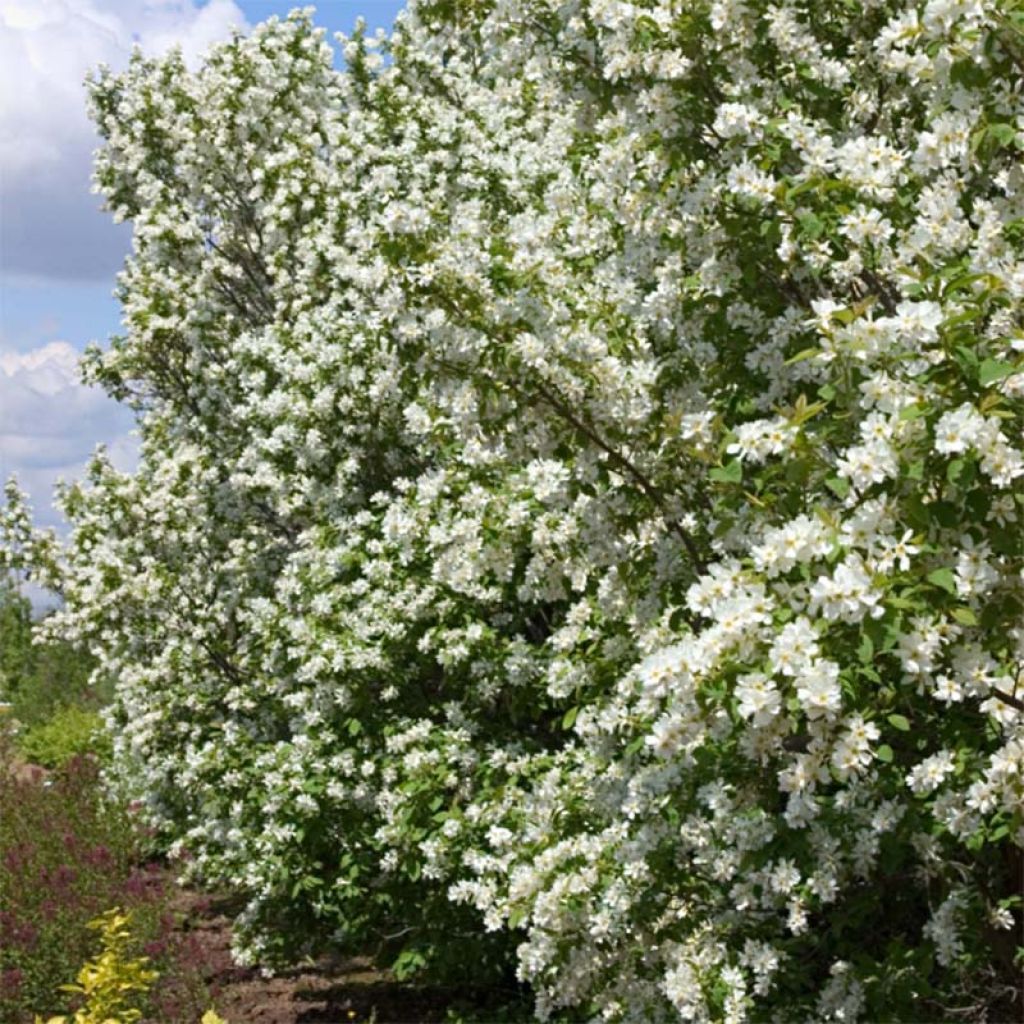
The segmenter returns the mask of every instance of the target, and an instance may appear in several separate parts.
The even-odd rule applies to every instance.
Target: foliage
[[[102,760],[109,756],[110,746],[109,739],[104,731],[100,713],[77,706],[71,705],[58,708],[49,720],[40,723],[26,730],[17,737],[17,752],[27,761],[49,768],[59,768],[75,757],[90,755],[98,757]]]
[[[64,990],[82,996],[85,1002],[71,1017],[59,1016],[50,1018],[47,1024],[134,1024],[143,1014],[137,1005],[139,996],[146,993],[158,976],[158,972],[147,968],[148,958],[131,956],[130,950],[133,943],[130,915],[114,907],[89,923],[89,928],[99,931],[102,951],[79,970],[75,984],[62,986]]]
[[[6,564],[27,567],[66,598],[45,631],[91,647],[116,683],[115,776],[191,871],[246,893],[238,955],[251,961],[373,941],[400,967],[501,972],[512,956],[542,1016],[566,1006],[613,1021],[982,1018],[1018,1013],[1022,820],[1024,292],[1023,14],[1014,0],[742,0],[459,3],[417,0],[389,38],[344,40],[345,72],[303,13],[217,47],[194,73],[175,55],[95,77],[90,98],[103,139],[96,179],[116,218],[133,221],[135,246],[119,282],[127,334],[89,356],[87,373],[138,410],[143,449],[137,471],[118,474],[102,456],[62,501],[75,528],[67,546],[35,531],[14,487],[4,521]]]
[[[48,1014],[68,1012],[69,997],[60,991],[92,953],[96,937],[87,923],[115,903],[131,914],[140,954],[150,957],[162,975],[148,1002],[148,1019],[174,1024],[185,1017],[197,1017],[207,997],[201,974],[201,951],[186,939],[177,939],[170,933],[174,920],[164,875],[152,865],[139,867],[142,842],[133,815],[100,794],[95,762],[77,758],[52,775],[46,784],[19,776],[5,767],[0,773],[0,975],[0,1019],[18,1024],[32,1020],[34,1011]],[[9,763],[10,751],[0,748],[0,765]]]
[[[0,573],[0,699],[9,700],[9,695],[16,691],[25,666],[31,658],[31,603],[20,594],[13,577],[7,573]]]
[[[59,1016],[50,1018],[45,1024],[132,1024],[142,1018],[142,1011],[139,1007],[141,997],[148,993],[159,976],[159,972],[146,967],[151,958],[134,956],[131,951],[138,945],[132,930],[132,915],[114,907],[87,924],[89,928],[100,932],[102,951],[80,969],[75,984],[61,986],[62,990],[82,996],[84,1003],[71,1017]],[[212,1008],[203,1013],[200,1024],[227,1024]],[[36,1016],[36,1024],[42,1024],[42,1019]]]
[[[22,596],[12,576],[0,573],[0,700],[11,705],[10,716],[21,725],[28,728],[46,723],[62,709],[72,707],[98,709],[109,699],[111,692],[108,680],[99,678],[90,685],[90,676],[95,666],[93,660],[87,653],[63,640],[53,638],[41,643],[33,643],[33,628],[30,601]]]

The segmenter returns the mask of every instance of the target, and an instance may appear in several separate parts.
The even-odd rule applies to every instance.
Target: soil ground
[[[185,889],[175,899],[182,918],[179,927],[197,937],[204,952],[206,979],[217,1013],[230,1024],[433,1024],[447,1020],[447,1007],[481,993],[467,993],[449,989],[424,988],[398,982],[386,972],[376,969],[367,958],[324,959],[310,966],[284,971],[266,979],[258,970],[235,966],[230,955],[231,928],[230,901],[208,897]],[[474,1014],[474,1023],[486,1019]]]

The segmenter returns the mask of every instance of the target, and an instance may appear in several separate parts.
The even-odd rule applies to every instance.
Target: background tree
[[[7,701],[17,692],[31,659],[31,603],[22,596],[15,580],[10,574],[2,574],[0,578],[0,696]]]

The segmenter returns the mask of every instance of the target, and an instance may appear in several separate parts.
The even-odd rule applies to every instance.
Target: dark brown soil
[[[197,937],[203,950],[205,978],[217,1013],[230,1024],[416,1024],[432,1024],[446,1020],[446,1010],[464,994],[448,989],[424,988],[398,982],[386,972],[375,968],[367,958],[324,959],[312,965],[281,972],[267,979],[256,969],[237,967],[230,955],[231,926],[230,903],[183,889],[175,902],[182,918],[179,927]]]

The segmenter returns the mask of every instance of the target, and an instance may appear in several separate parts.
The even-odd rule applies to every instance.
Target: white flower
[[[688,731],[685,724],[680,718],[670,715],[665,715],[658,719],[652,728],[651,734],[646,738],[645,742],[659,758],[666,759],[673,757],[682,746],[687,736]]]
[[[943,673],[936,676],[932,691],[936,699],[945,703],[958,703],[964,699],[963,687],[953,678]]]
[[[741,162],[731,167],[727,174],[727,183],[730,190],[739,194],[766,204],[774,202],[776,185],[775,179],[769,174],[761,170],[753,163],[745,159]]]
[[[863,445],[851,446],[837,463],[837,474],[841,477],[849,479],[853,486],[859,491],[896,476],[899,466],[896,450],[886,441],[877,439]]]
[[[831,765],[842,782],[859,774],[868,767],[871,761],[871,753],[870,744],[879,738],[879,728],[858,715],[850,718],[846,724],[846,729],[834,747],[831,757]]]
[[[644,690],[653,696],[659,698],[666,697],[671,691],[682,692],[691,686],[693,678],[690,667],[691,647],[684,643],[656,651],[647,657],[636,669],[637,675]]]
[[[757,420],[742,424],[734,429],[737,440],[727,445],[727,452],[738,456],[740,460],[761,463],[770,455],[780,455],[788,451],[798,434],[798,429],[781,417],[768,420]]]
[[[1014,924],[1014,919],[1012,911],[1006,907],[993,907],[989,912],[989,920],[991,925],[995,928],[1001,930],[1009,930],[1013,928]]]
[[[876,560],[876,564],[879,571],[886,572],[896,567],[906,572],[910,567],[911,558],[920,552],[920,547],[912,543],[913,530],[907,529],[900,539],[890,538],[883,538],[880,543],[881,551]]]
[[[855,245],[871,244],[876,245],[887,241],[893,230],[890,222],[876,209],[861,205],[842,218],[839,231]]]
[[[861,559],[855,555],[849,555],[835,570],[832,576],[819,576],[810,589],[810,607],[812,612],[820,611],[828,619],[849,622],[859,621],[867,614],[876,619],[885,611],[879,603],[881,595],[874,587]]]
[[[771,891],[781,895],[788,895],[801,882],[801,873],[791,860],[783,858],[766,869],[766,884]]]
[[[739,702],[738,709],[743,718],[752,719],[755,726],[763,726],[770,725],[779,712],[781,705],[781,697],[773,681],[761,673],[752,673],[738,677],[735,694]]]
[[[976,544],[971,536],[965,534],[960,539],[960,546],[955,573],[957,594],[964,599],[976,598],[990,592],[999,581],[999,574],[988,560],[991,552],[987,544]]]
[[[795,935],[800,935],[806,932],[808,925],[808,917],[806,905],[803,899],[798,897],[788,902],[787,907],[787,926],[790,932]]]
[[[745,136],[755,136],[759,134],[758,129],[765,119],[755,109],[745,104],[731,102],[722,104],[718,109],[713,124],[713,131],[723,139],[728,139]]]
[[[788,676],[798,675],[806,666],[819,656],[818,635],[808,619],[804,616],[800,616],[784,626],[770,648],[769,655],[773,670]]]
[[[939,327],[943,319],[942,307],[938,303],[931,301],[903,301],[897,306],[894,321],[897,331],[905,343],[918,346],[928,345],[937,340]]]
[[[954,892],[941,904],[923,928],[924,936],[934,942],[936,947],[936,958],[940,964],[948,968],[963,951],[963,942],[960,936],[957,916],[963,907],[963,895],[959,892]]]
[[[835,717],[841,706],[841,692],[839,682],[839,665],[826,659],[817,659],[802,669],[796,680],[796,694],[807,717],[813,720],[823,717]]]
[[[911,790],[916,793],[930,793],[940,786],[944,781],[954,771],[954,755],[951,751],[943,750],[925,759],[915,766],[906,776],[906,783]]]
[[[830,532],[819,519],[802,514],[787,522],[784,526],[765,531],[763,542],[752,547],[751,554],[756,566],[772,577],[789,571],[794,565],[823,557],[831,548]]]
[[[963,404],[954,411],[943,414],[936,425],[935,432],[935,450],[941,454],[953,454],[965,452],[977,443],[985,429],[985,420],[971,405]]]

